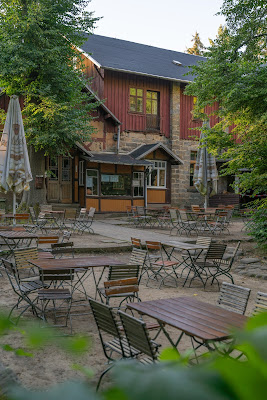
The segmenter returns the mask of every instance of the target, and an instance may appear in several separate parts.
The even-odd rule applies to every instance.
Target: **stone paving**
[[[74,235],[73,240],[76,248],[80,249],[82,251],[103,251],[107,252],[126,251],[130,251],[131,247],[131,237],[140,238],[143,243],[147,240],[162,241],[171,240],[175,240],[187,242],[194,242],[197,238],[193,236],[189,237],[184,236],[170,235],[169,230],[165,230],[146,228],[137,228],[127,225],[126,221],[117,219],[107,219],[103,220],[95,220],[93,224],[95,235],[89,235],[85,234],[81,235]],[[250,277],[254,277],[267,280],[267,264],[264,259],[256,258],[246,258],[243,250],[242,249],[238,251],[238,258],[233,267],[233,269],[236,273]],[[240,240],[240,237],[234,240],[227,237],[218,235],[213,237],[216,240],[231,243],[231,244],[227,246],[227,256],[233,252],[235,244],[230,242]],[[244,233],[243,242],[243,249],[245,248],[244,244],[246,244],[246,236]],[[247,241],[251,241],[249,237]]]

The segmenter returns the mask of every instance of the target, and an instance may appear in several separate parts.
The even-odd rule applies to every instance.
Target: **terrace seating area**
[[[138,214],[127,215],[131,233],[136,231],[136,236],[131,237],[131,253],[105,255],[101,253],[92,255],[75,253],[75,240],[90,241],[93,226],[97,233],[97,223],[93,221],[94,213],[83,209],[75,215],[43,209],[35,220],[18,219],[15,227],[9,222],[0,233],[2,240],[2,275],[8,278],[10,293],[9,319],[16,325],[26,316],[37,320],[42,327],[51,326],[56,327],[66,336],[79,331],[79,320],[87,319],[95,322],[104,355],[109,365],[100,372],[97,388],[101,386],[103,378],[118,360],[133,358],[144,364],[156,363],[162,343],[166,343],[179,351],[184,340],[188,350],[192,350],[191,363],[201,362],[203,351],[213,351],[222,342],[229,346],[230,355],[231,333],[226,335],[224,329],[219,330],[216,324],[239,328],[245,324],[247,306],[252,292],[251,288],[236,282],[233,267],[239,255],[240,241],[233,248],[220,240],[221,233],[231,229],[232,210],[203,210],[192,207],[192,211],[172,208],[150,212],[138,209]],[[265,311],[267,295],[264,290],[258,290],[254,313]],[[217,293],[217,301],[202,301],[197,297],[203,293]],[[104,218],[100,224],[108,225]],[[210,333],[217,329],[216,337]],[[58,215],[60,221],[54,222]],[[186,320],[187,329],[183,328]],[[152,298],[147,294],[153,292]],[[155,240],[154,234],[160,238]]]

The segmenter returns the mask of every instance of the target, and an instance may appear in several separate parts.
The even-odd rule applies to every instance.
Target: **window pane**
[[[142,112],[143,110],[143,99],[141,98],[137,98],[137,112]]]
[[[147,90],[147,95],[146,95],[148,99],[151,99],[152,95],[152,92],[148,91]]]
[[[94,195],[98,195],[98,171],[94,170],[86,170],[86,194],[87,196]]]
[[[155,170],[152,170],[151,175],[151,186],[157,186],[157,172],[159,171]]]
[[[143,97],[143,89],[137,89],[137,96],[142,97]]]
[[[101,175],[101,194],[104,195],[114,196],[117,195],[127,196],[131,196],[131,175],[118,175],[116,174],[108,175],[104,174],[106,175]]]
[[[151,102],[152,101],[147,101],[146,104],[146,112],[147,114],[151,114],[152,107]]]
[[[191,151],[190,155],[190,159],[192,160],[196,160],[197,156],[197,152],[195,151]]]
[[[157,115],[158,111],[157,103],[158,102],[154,101],[152,103],[152,114]]]
[[[151,92],[152,96],[151,94],[152,99],[156,99],[157,101],[157,92]]]
[[[130,88],[130,95],[131,95],[135,96],[136,94],[136,88]]]
[[[130,111],[136,111],[136,98],[134,97],[130,97]]]
[[[165,187],[165,170],[159,170],[159,186],[163,187],[164,185]]]

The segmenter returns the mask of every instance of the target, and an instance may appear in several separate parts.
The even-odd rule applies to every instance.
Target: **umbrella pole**
[[[208,201],[208,195],[205,195],[204,206],[205,211],[207,209]]]
[[[16,194],[13,190],[13,215],[15,215],[16,211]],[[13,221],[13,225],[16,225],[16,220],[14,217]]]

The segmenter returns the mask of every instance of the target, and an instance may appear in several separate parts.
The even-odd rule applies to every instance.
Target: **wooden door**
[[[49,202],[66,203],[72,203],[72,161],[70,157],[60,157],[53,158],[48,158],[48,168],[49,174],[47,192],[47,199]]]

